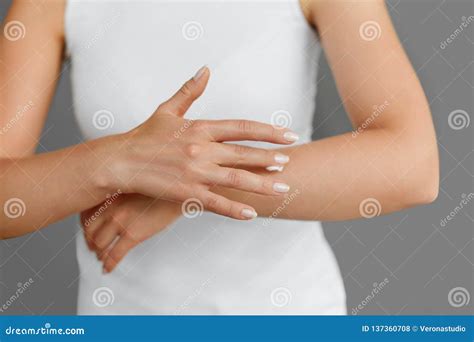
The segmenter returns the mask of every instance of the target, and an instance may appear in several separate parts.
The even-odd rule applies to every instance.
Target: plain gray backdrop
[[[375,219],[349,221],[324,224],[325,232],[339,262],[347,291],[348,313],[352,313],[354,308],[361,304],[358,314],[449,314],[471,314],[473,307],[470,297],[473,292],[473,201],[458,210],[463,197],[473,193],[473,120],[473,93],[474,17],[474,2],[467,0],[392,0],[387,3],[398,34],[420,78],[430,103],[437,132],[441,163],[441,192],[435,203]],[[18,283],[25,283],[31,277],[35,283],[2,314],[75,314],[78,270],[75,255],[74,235],[78,229],[70,218],[28,236],[0,242],[0,307],[15,293]],[[69,81],[69,65],[65,64],[63,74],[43,134],[38,152],[50,151],[80,142],[81,138],[74,121]],[[351,130],[328,66],[324,57],[319,64],[317,107],[314,120],[315,139],[342,133]],[[449,113],[461,113],[465,120],[460,129],[453,129],[449,123]],[[0,17],[4,17],[11,1],[0,1]],[[373,293],[374,285],[386,283],[378,293]],[[440,220],[449,215],[453,218],[443,226]],[[456,31],[464,21],[470,23],[460,32]],[[442,45],[450,35],[452,42]]]

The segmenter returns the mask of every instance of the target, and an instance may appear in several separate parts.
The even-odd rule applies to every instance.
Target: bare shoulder
[[[319,31],[323,31],[325,26],[330,25],[340,16],[348,11],[355,10],[356,12],[361,10],[370,11],[377,8],[385,8],[385,0],[366,0],[359,2],[352,0],[299,0],[303,12],[309,23]]]

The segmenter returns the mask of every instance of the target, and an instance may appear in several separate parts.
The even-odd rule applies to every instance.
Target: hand
[[[175,221],[181,214],[181,204],[151,198],[137,194],[125,194],[119,196],[115,199],[104,209],[104,203],[98,206],[85,211],[81,215],[81,222],[83,226],[85,236],[89,249],[95,251],[98,259],[103,262],[103,273],[111,272],[116,266],[126,255],[129,251],[139,244],[164,229]],[[93,214],[101,212],[99,216]],[[90,219],[95,216],[95,220]]]
[[[250,219],[258,216],[253,208],[245,204],[233,201],[209,191],[212,186],[217,185],[265,195],[281,195],[289,190],[289,186],[269,176],[258,175],[249,171],[240,169],[240,167],[273,167],[280,166],[288,162],[288,157],[274,151],[223,143],[224,141],[255,140],[288,145],[297,140],[297,135],[286,129],[275,128],[270,125],[246,120],[200,120],[194,121],[186,120],[182,117],[191,105],[203,92],[210,76],[209,70],[205,66],[193,78],[186,82],[176,94],[158,107],[154,114],[144,123],[131,131],[120,136],[120,146],[113,146],[118,151],[114,162],[108,167],[111,171],[106,180],[110,190],[119,189],[127,193],[138,193],[165,200],[182,202],[191,198],[200,202],[204,208],[215,213],[241,220]]]

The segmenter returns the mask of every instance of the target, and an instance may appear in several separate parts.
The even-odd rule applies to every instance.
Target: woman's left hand
[[[154,199],[140,194],[122,194],[105,207],[105,203],[81,213],[81,221],[89,249],[95,251],[97,258],[103,262],[103,270],[105,274],[111,272],[130,250],[136,246],[172,224],[181,214],[181,204],[167,201]]]

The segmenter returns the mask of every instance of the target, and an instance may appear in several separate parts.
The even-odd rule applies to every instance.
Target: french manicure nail
[[[199,80],[199,78],[203,75],[207,68],[207,66],[205,65],[201,67],[196,73],[193,78],[195,81]]]
[[[289,159],[289,156],[278,153],[274,157],[275,162],[279,163],[280,164],[284,164],[288,163]]]
[[[296,133],[292,132],[287,132],[283,134],[285,139],[286,140],[290,142],[295,142],[299,140],[299,136]]]
[[[279,171],[277,172],[282,172],[284,168],[282,165],[278,165],[280,166],[270,166],[266,167],[266,170],[272,172]]]
[[[250,219],[257,217],[257,213],[254,210],[246,208],[241,211],[242,216],[246,218],[252,218]]]
[[[289,186],[287,184],[283,183],[274,183],[273,188],[274,191],[280,193],[285,193],[289,191]]]

